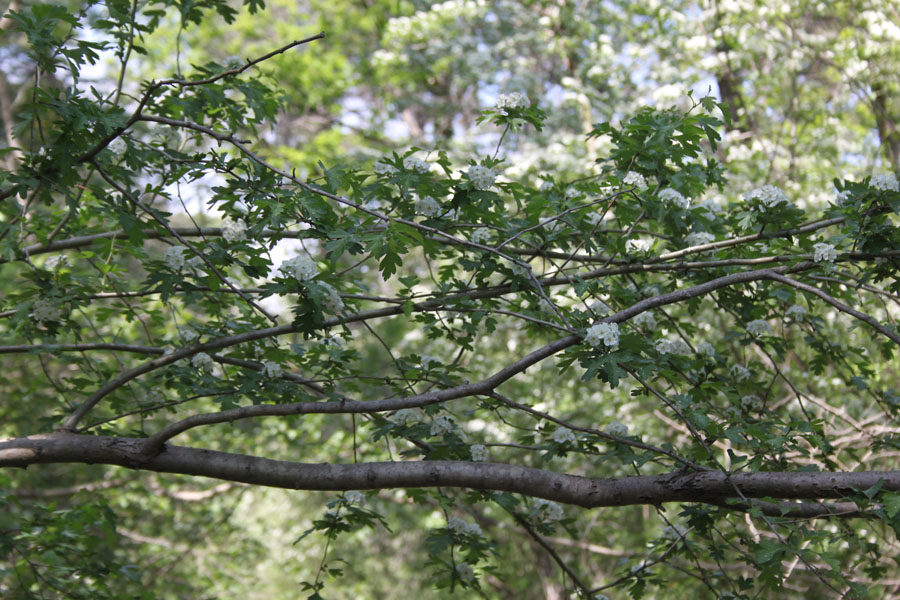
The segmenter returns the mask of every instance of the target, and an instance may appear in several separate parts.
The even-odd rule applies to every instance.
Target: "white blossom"
[[[527,108],[530,104],[529,99],[526,94],[519,92],[511,92],[507,94],[500,94],[497,98],[495,105],[496,109],[505,113],[511,109],[522,109]]]
[[[667,355],[686,355],[691,353],[691,350],[687,343],[680,339],[669,340],[667,339],[660,339],[655,343],[655,348],[660,354]]]
[[[807,315],[807,311],[802,305],[794,304],[787,309],[786,314],[785,312],[786,317],[797,319],[801,319]]]
[[[679,539],[686,533],[687,529],[683,526],[676,524],[665,526],[662,531],[662,537],[665,539],[674,541]]]
[[[636,326],[652,329],[656,327],[657,323],[652,311],[645,311],[637,315],[632,319],[632,323]]]
[[[416,424],[422,421],[422,413],[419,409],[411,408],[405,408],[397,411],[393,416],[392,420],[396,423],[404,425]]]
[[[647,182],[645,177],[639,173],[631,171],[626,174],[622,181],[623,184],[640,188],[647,188]]]
[[[126,152],[128,147],[126,141],[120,137],[117,137],[107,145],[107,149],[113,154],[116,159],[121,159]]]
[[[489,456],[488,450],[486,446],[482,444],[474,444],[469,447],[471,457],[473,461],[482,462],[488,460]]]
[[[757,412],[761,411],[763,407],[762,400],[755,394],[751,394],[742,397],[740,400],[741,409],[747,412]]]
[[[478,227],[473,230],[470,237],[470,241],[478,244],[485,245],[489,243],[491,239],[492,235],[490,228],[486,227]]]
[[[31,315],[32,319],[41,324],[48,321],[55,321],[61,318],[63,312],[49,300],[41,298],[33,302]]]
[[[425,196],[415,201],[415,209],[418,214],[430,217],[437,216],[441,210],[440,204],[431,196]]]
[[[715,349],[713,345],[707,341],[702,341],[698,346],[698,353],[707,356],[714,357],[716,353]]]
[[[714,220],[721,211],[721,207],[717,201],[713,197],[709,197],[702,200],[698,205],[699,208],[703,209],[703,215],[710,220]]]
[[[789,200],[783,191],[775,185],[767,184],[744,193],[743,196],[744,200],[748,202],[755,199],[760,201],[765,207],[775,207],[782,204],[790,204]]]
[[[186,343],[190,344],[196,341],[199,337],[199,333],[193,329],[185,327],[186,328],[179,328],[178,331],[179,335],[184,341]]]
[[[365,505],[366,499],[365,495],[362,492],[353,490],[355,491],[348,491],[344,493],[344,498],[348,504],[357,506],[361,506]]]
[[[427,162],[412,156],[408,156],[403,161],[403,165],[404,169],[417,172],[418,173],[427,173],[430,169],[430,164]]]
[[[184,254],[188,249],[184,246],[177,245],[168,248],[164,256],[164,260],[167,266],[174,271],[178,272],[182,271],[185,265],[185,258]]]
[[[474,569],[467,563],[463,562],[456,565],[455,570],[457,574],[461,580],[467,583],[471,583],[474,579]]]
[[[851,192],[849,190],[839,191],[835,190],[835,204],[839,205],[843,205],[849,200],[851,196]]]
[[[822,261],[833,263],[838,256],[838,253],[833,245],[821,242],[814,244],[813,249],[814,250],[813,257],[814,262],[824,262]]]
[[[399,171],[395,167],[389,164],[379,161],[374,164],[373,168],[374,174],[387,177],[394,175]]]
[[[490,189],[494,185],[497,175],[492,169],[479,165],[473,165],[468,168],[467,175],[472,184],[475,189],[485,191]]]
[[[771,333],[771,328],[769,324],[766,320],[762,319],[759,319],[748,322],[746,325],[746,330],[752,335],[759,335]]]
[[[51,271],[55,271],[61,268],[71,266],[67,256],[65,254],[59,254],[51,257],[46,260],[44,264],[44,268]]]
[[[337,314],[341,313],[344,309],[344,304],[339,294],[335,288],[329,284],[321,281],[319,284],[324,290],[324,299],[323,304],[326,311],[330,313]]]
[[[625,250],[628,253],[644,253],[649,251],[652,243],[648,240],[637,238],[626,239]]]
[[[539,187],[539,191],[546,192],[553,190],[554,186],[553,182],[548,180],[541,183]]]
[[[583,192],[574,187],[570,187],[566,189],[564,196],[567,199],[573,199],[583,195]]]
[[[203,352],[201,352],[194,355],[191,359],[191,364],[195,367],[207,372],[212,372],[214,365],[214,361],[210,355]]]
[[[544,522],[556,522],[562,519],[564,515],[562,507],[558,503],[544,499],[535,499],[535,510],[534,517],[538,520]]]
[[[618,346],[619,340],[619,328],[617,323],[605,323],[601,322],[594,325],[587,329],[584,338],[586,343],[594,347],[599,347],[601,343],[609,347],[614,347]]]
[[[689,199],[685,198],[681,193],[674,189],[670,188],[664,188],[658,192],[658,197],[662,202],[673,204],[685,210],[690,204]]]
[[[606,426],[605,431],[609,435],[617,437],[623,437],[628,435],[629,427],[620,422],[615,420]]]
[[[279,271],[300,281],[310,280],[316,276],[318,272],[316,262],[310,257],[301,254],[282,262]]]
[[[421,358],[421,362],[423,369],[427,371],[427,370],[431,369],[433,364],[441,365],[442,361],[438,358],[434,356],[426,354],[423,354]]]
[[[588,306],[589,309],[594,315],[602,317],[609,315],[612,312],[609,306],[598,300],[596,300],[589,303]]]
[[[879,190],[892,191],[896,192],[900,190],[900,186],[896,177],[890,173],[884,173],[878,174],[872,176],[869,181],[869,187]]]
[[[225,240],[231,243],[246,240],[247,225],[242,219],[234,220],[228,219],[223,223],[222,234]]]
[[[741,382],[750,378],[751,372],[746,368],[740,365],[734,365],[729,369],[729,373],[737,382]]]
[[[434,419],[431,425],[430,432],[431,436],[442,436],[454,432],[455,424],[451,416],[441,415]]]
[[[464,534],[477,536],[482,534],[482,530],[478,524],[473,522],[471,523],[459,517],[451,517],[448,521],[448,529],[455,533],[462,535]]]
[[[558,219],[554,217],[546,217],[540,219],[539,223],[547,232],[552,234],[560,231],[565,225]]]
[[[598,211],[593,211],[588,216],[588,220],[593,227],[597,227],[601,223],[602,223],[606,216],[606,213],[602,213]]]
[[[569,429],[565,427],[560,426],[554,431],[552,435],[552,439],[555,443],[560,444],[571,443],[575,443],[576,439],[574,432]]]
[[[715,235],[707,232],[692,232],[685,237],[685,241],[688,245],[690,247],[708,244],[715,241]]]
[[[266,377],[273,378],[280,378],[283,374],[283,370],[280,364],[274,361],[268,360],[263,363],[263,372]]]

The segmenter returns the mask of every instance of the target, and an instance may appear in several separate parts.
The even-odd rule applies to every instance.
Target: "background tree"
[[[891,597],[900,476],[895,470],[897,251],[896,52],[891,3],[834,5],[825,16],[817,5],[495,3],[317,3],[232,6],[213,0],[201,3],[16,4],[5,16],[0,98],[6,170],[0,174],[3,395],[0,465],[30,469],[3,471],[0,591],[4,597],[297,597],[393,597],[399,586],[438,598],[451,593],[517,598],[566,596]]]

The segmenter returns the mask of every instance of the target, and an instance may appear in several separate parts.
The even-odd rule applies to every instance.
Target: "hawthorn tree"
[[[176,563],[158,571],[146,546],[182,537],[154,496],[209,501],[202,518],[207,528],[232,527],[240,516],[213,503],[218,494],[245,493],[245,485],[331,492],[311,497],[326,507],[303,517],[303,534],[279,543],[309,544],[321,552],[314,568],[281,583],[286,594],[367,596],[345,582],[378,578],[344,543],[363,532],[381,540],[420,530],[407,572],[443,593],[508,597],[653,597],[676,590],[724,598],[891,595],[900,509],[900,471],[893,470],[898,400],[896,367],[900,190],[890,169],[834,180],[834,195],[824,202],[800,202],[770,182],[735,185],[717,157],[737,99],[720,80],[720,97],[688,95],[672,108],[635,107],[630,116],[591,125],[583,144],[594,163],[582,173],[544,171],[517,176],[504,144],[537,136],[554,117],[548,103],[512,89],[496,96],[494,108],[470,114],[490,140],[462,152],[442,144],[399,149],[372,160],[295,165],[266,146],[287,102],[268,61],[329,42],[326,34],[307,36],[253,57],[174,66],[171,76],[135,83],[128,75],[147,66],[147,41],[159,27],[235,20],[237,10],[220,0],[201,2],[14,6],[1,23],[21,41],[22,101],[3,118],[7,141],[0,183],[3,355],[2,521],[0,587],[4,597],[193,597],[205,585]],[[523,538],[558,575],[549,585],[514,551]],[[216,487],[184,492],[180,478],[158,479],[158,473],[213,479]],[[200,573],[227,592],[225,568]],[[134,525],[143,518],[153,523],[152,537]],[[613,541],[596,553],[596,536]]]

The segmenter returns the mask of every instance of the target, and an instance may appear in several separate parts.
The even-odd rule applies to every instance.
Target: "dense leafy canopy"
[[[621,598],[892,597],[900,526],[898,331],[899,298],[900,32],[892,2],[793,2],[412,2],[146,2],[14,2],[0,23],[0,161],[0,395],[0,593],[4,598],[395,597],[399,588],[418,597]]]

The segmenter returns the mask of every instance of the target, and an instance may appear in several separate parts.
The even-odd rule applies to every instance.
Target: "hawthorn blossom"
[[[177,245],[168,248],[164,256],[164,261],[169,268],[174,271],[179,272],[183,270],[185,266],[185,258],[184,254],[188,249],[184,246]]]
[[[683,526],[676,524],[665,526],[662,531],[662,538],[673,541],[680,539],[686,532],[688,530]]]
[[[655,328],[657,326],[657,322],[652,312],[653,311],[647,311],[640,313],[633,318],[632,322],[635,326],[644,327],[651,329]]]
[[[268,360],[263,363],[263,372],[266,377],[273,378],[280,378],[283,374],[283,370],[280,364],[274,361]]]
[[[742,397],[740,400],[741,409],[747,412],[758,412],[762,410],[763,406],[762,400],[755,394],[751,394]]]
[[[398,410],[394,415],[392,419],[395,423],[405,425],[416,424],[422,421],[422,413],[419,409],[411,408],[406,408]]]
[[[536,499],[534,517],[538,520],[544,522],[556,522],[562,519],[564,515],[562,507],[558,503],[544,499]]]
[[[234,220],[228,219],[223,223],[222,234],[225,240],[230,243],[246,240],[246,236],[247,226],[243,219]]]
[[[748,369],[743,366],[739,365],[733,365],[729,370],[730,376],[734,378],[736,382],[741,382],[751,377],[751,373]]]
[[[490,228],[486,227],[478,227],[471,232],[470,241],[478,244],[485,245],[489,243],[491,239],[492,235]]]
[[[186,328],[179,328],[178,331],[179,335],[186,343],[190,344],[196,341],[199,337],[199,333],[193,329],[185,327]]]
[[[434,419],[431,425],[430,432],[431,436],[441,436],[453,432],[455,427],[455,423],[451,416],[441,415]]]
[[[486,446],[482,444],[474,444],[469,447],[470,453],[472,460],[478,462],[482,462],[488,460],[489,456],[488,450]]]
[[[574,432],[569,429],[565,427],[560,426],[553,432],[552,437],[553,441],[558,444],[575,443],[576,439]]]
[[[49,300],[41,298],[32,303],[32,311],[30,315],[37,323],[42,324],[48,321],[55,321],[61,318],[63,312]]]
[[[665,339],[656,341],[655,348],[660,354],[667,355],[686,355],[691,353],[691,350],[687,343],[680,339],[671,340]]]
[[[626,174],[622,181],[623,184],[633,186],[639,188],[647,188],[647,183],[646,178],[642,174],[632,171]]]
[[[683,209],[689,208],[690,200],[684,197],[681,193],[674,189],[670,188],[664,188],[658,192],[658,198],[665,203],[673,204]]]
[[[702,341],[698,346],[698,354],[714,357],[716,353],[714,346],[706,341]]]
[[[617,323],[605,323],[601,322],[594,325],[587,329],[584,338],[585,342],[594,347],[600,347],[601,341],[605,346],[614,347],[618,346],[619,340],[619,328]]]
[[[430,168],[430,164],[427,162],[413,156],[409,156],[403,159],[403,165],[404,169],[416,172],[422,174],[429,172]]]
[[[437,357],[426,354],[421,356],[421,362],[423,369],[427,371],[427,370],[431,369],[433,364],[441,365],[442,361]]]
[[[583,195],[583,192],[574,187],[570,187],[566,189],[564,196],[567,199],[573,199]]]
[[[497,98],[495,105],[496,109],[507,114],[509,110],[522,109],[526,108],[531,104],[526,94],[519,92],[511,92],[507,94],[500,94]]]
[[[890,173],[883,173],[881,174],[877,174],[872,176],[869,181],[869,187],[879,190],[888,191],[893,191],[895,192],[900,191],[900,184],[895,176]]]
[[[759,200],[761,204],[767,207],[775,207],[784,204],[790,204],[790,201],[782,190],[775,185],[767,184],[744,193],[743,197],[745,201],[749,202],[754,199]]]
[[[318,272],[316,262],[306,255],[298,255],[293,258],[283,261],[279,269],[282,273],[295,278],[299,281],[305,281],[314,278]]]
[[[807,311],[802,305],[794,304],[788,308],[785,314],[786,317],[797,319],[801,319],[807,315]]]
[[[494,184],[497,176],[496,172],[489,168],[479,165],[473,165],[468,168],[467,174],[469,179],[472,183],[473,187],[477,190],[485,191],[490,189]]]
[[[195,367],[200,369],[208,373],[213,371],[214,361],[210,355],[203,352],[201,352],[194,355],[191,359],[191,364]]]
[[[648,240],[637,238],[627,239],[625,245],[625,251],[628,253],[640,253],[649,252],[652,243]]]
[[[373,165],[373,170],[376,175],[384,176],[388,177],[394,175],[398,172],[397,168],[389,164],[379,161]]]
[[[715,235],[707,232],[692,232],[685,237],[685,241],[689,247],[704,245],[715,241]]]
[[[548,180],[549,181],[543,181],[539,187],[539,191],[545,192],[552,191],[554,187],[554,183],[553,182]]]
[[[629,427],[620,422],[615,420],[606,426],[605,431],[608,434],[615,437],[623,437],[628,435]]]
[[[771,333],[771,328],[769,324],[766,320],[762,319],[759,319],[748,322],[746,325],[746,330],[752,335],[759,335]]]
[[[835,190],[835,204],[839,205],[844,205],[850,198],[852,194],[849,190],[839,191]]]
[[[611,314],[611,310],[609,306],[599,300],[595,300],[588,304],[588,308],[594,315],[602,317]]]
[[[344,304],[339,294],[335,288],[329,284],[321,281],[319,284],[323,289],[325,297],[323,303],[325,310],[330,313],[337,314],[341,313],[344,309]]]
[[[833,245],[821,242],[814,244],[813,249],[814,250],[813,257],[814,262],[826,262],[833,263],[838,256],[838,253]]]
[[[476,523],[470,523],[459,517],[451,517],[448,521],[448,529],[457,534],[464,535],[471,535],[475,536],[483,534],[480,526]]]
[[[64,254],[59,254],[61,255],[56,255],[49,258],[45,261],[44,266],[45,270],[55,271],[61,268],[71,266],[67,256]]]
[[[432,196],[426,196],[419,199],[415,203],[415,209],[417,213],[429,217],[433,217],[438,215],[441,211],[440,205]]]
[[[470,583],[474,581],[474,569],[467,563],[463,562],[456,565],[455,570],[460,579],[466,583]]]
[[[358,506],[363,506],[366,501],[366,497],[361,491],[345,491],[344,498],[348,504]]]

